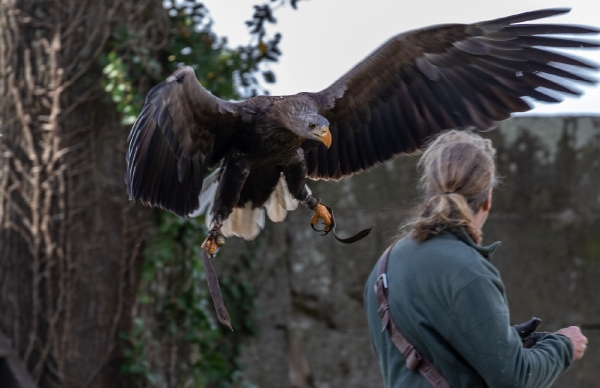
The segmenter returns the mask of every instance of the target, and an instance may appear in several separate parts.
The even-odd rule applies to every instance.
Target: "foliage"
[[[161,61],[151,57],[149,49],[137,44],[143,40],[137,36],[132,36],[128,30],[120,29],[115,33],[107,54],[101,57],[104,75],[103,86],[116,105],[119,112],[123,114],[123,124],[131,125],[144,103],[138,87],[140,78],[148,76],[158,83],[177,68],[186,64],[193,67],[200,82],[207,90],[223,99],[232,99],[247,98],[261,93],[268,94],[257,77],[258,72],[262,74],[262,79],[267,83],[274,83],[277,79],[271,70],[260,70],[260,64],[277,61],[281,53],[278,46],[281,40],[281,34],[277,33],[268,38],[265,23],[276,24],[271,5],[255,6],[254,16],[246,24],[252,28],[250,32],[252,39],[248,45],[236,48],[227,47],[227,38],[217,36],[211,31],[212,21],[205,6],[197,0],[184,0],[173,3],[165,2],[169,16],[170,28],[169,47]],[[298,0],[290,0],[294,9]],[[287,1],[278,0],[282,5]]]
[[[103,84],[105,91],[110,95],[112,100],[116,105],[117,109],[122,115],[122,124],[127,125],[133,124],[139,112],[142,101],[140,94],[134,92],[123,60],[117,56],[116,51],[111,51],[106,58],[102,58],[105,63],[103,70],[104,75]]]
[[[237,360],[241,337],[255,334],[256,328],[251,318],[254,307],[255,292],[243,278],[243,272],[253,266],[252,254],[243,255],[234,268],[229,269],[229,276],[221,276],[220,281],[224,299],[235,327],[235,332],[231,333],[214,322],[212,301],[206,289],[200,247],[206,235],[203,219],[185,219],[160,211],[157,215],[156,230],[145,249],[137,311],[132,330],[121,337],[131,345],[124,353],[125,360],[120,371],[128,377],[132,386],[212,387],[217,388],[253,386],[244,377],[241,366]],[[261,73],[265,83],[275,82],[275,75],[270,71],[261,69],[261,64],[276,60],[281,54],[278,47],[282,35],[268,36],[265,25],[277,23],[273,13],[274,5],[284,5],[288,0],[273,0],[268,4],[255,6],[253,18],[247,22],[252,40],[246,47],[228,48],[226,38],[216,36],[211,30],[212,21],[207,9],[197,1],[183,0],[163,3],[169,15],[169,44],[157,59],[150,55],[151,50],[142,44],[143,39],[124,29],[117,30],[101,60],[104,76],[103,87],[122,115],[122,124],[131,125],[141,110],[147,87],[161,81],[177,68],[185,64],[193,66],[202,85],[214,94],[226,99],[237,99],[266,92],[257,76]],[[156,368],[169,371],[163,377],[155,372]],[[296,8],[297,0],[289,0],[292,7]]]
[[[122,372],[130,377],[133,386],[164,385],[158,380],[145,356],[149,347],[157,347],[156,341],[177,346],[175,354],[161,355],[174,365],[171,378],[173,386],[210,387],[218,388],[250,386],[241,373],[241,366],[237,360],[239,353],[239,341],[242,337],[255,334],[255,327],[251,317],[254,307],[255,292],[248,283],[238,280],[238,276],[253,265],[251,256],[244,256],[231,270],[231,275],[220,278],[223,294],[235,326],[233,334],[215,322],[212,311],[213,306],[205,286],[206,282],[202,263],[200,246],[205,234],[204,227],[199,219],[186,220],[163,212],[158,214],[158,227],[145,251],[140,292],[141,311],[152,317],[156,317],[156,324],[148,323],[139,318],[135,320],[132,332],[123,337],[132,344],[125,354],[127,362],[122,366]]]
[[[183,2],[177,7],[173,6],[169,11],[173,22],[173,30],[176,38],[171,41],[171,53],[167,58],[170,63],[169,72],[184,64],[190,65],[196,70],[196,74],[202,85],[220,98],[229,99],[236,99],[242,97],[249,97],[265,91],[260,89],[260,84],[256,78],[260,64],[271,61],[276,61],[281,54],[278,45],[281,39],[281,34],[275,34],[273,38],[267,39],[264,27],[255,33],[251,31],[254,38],[249,45],[232,49],[227,46],[227,38],[219,37],[210,31],[212,21],[208,20],[208,12],[203,5],[192,1]],[[251,22],[263,25],[265,22],[276,23],[271,14],[266,15],[255,9],[255,13]],[[263,71],[263,78],[270,83],[275,82],[274,74],[270,71]],[[237,87],[232,89],[232,76]]]

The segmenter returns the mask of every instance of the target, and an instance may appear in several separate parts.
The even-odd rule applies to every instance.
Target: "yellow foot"
[[[218,247],[215,239],[212,239],[208,236],[201,246],[201,249],[205,249],[209,255],[213,256],[216,252]]]
[[[331,230],[332,226],[332,219],[331,215],[326,207],[322,204],[318,204],[315,209],[315,212],[311,219],[311,224],[316,231],[317,229],[315,228],[319,221],[319,219],[323,220],[325,226],[322,231],[327,233]]]
[[[211,256],[215,254],[218,248],[223,246],[225,243],[224,237],[220,233],[221,224],[216,224],[209,232],[207,237],[201,245],[201,249],[205,249],[207,253]]]

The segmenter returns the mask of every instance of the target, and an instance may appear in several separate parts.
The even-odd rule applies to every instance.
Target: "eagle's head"
[[[328,120],[318,113],[318,105],[303,92],[298,95],[292,96],[282,96],[271,100],[273,104],[266,117],[271,128],[285,128],[301,138],[322,143],[328,148],[332,145],[332,135],[328,128],[330,124]]]
[[[328,148],[332,145],[332,136],[329,130],[329,121],[323,116],[316,114],[305,114],[300,116],[301,120],[299,120],[300,128],[296,128],[299,134],[304,138],[321,142]]]

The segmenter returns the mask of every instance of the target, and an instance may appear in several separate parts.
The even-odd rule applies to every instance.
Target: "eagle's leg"
[[[303,151],[299,149],[297,154],[293,161],[284,167],[283,171],[289,191],[293,197],[315,212],[311,220],[311,226],[318,231],[315,227],[318,223],[320,218],[325,224],[323,231],[326,235],[333,228],[333,220],[329,211],[324,205],[320,203],[320,199],[312,197],[305,183],[307,172]]]
[[[202,246],[211,255],[215,253],[218,247],[224,245],[224,239],[220,232],[224,222],[233,211],[240,197],[241,191],[250,172],[250,163],[246,158],[244,154],[237,150],[231,149],[224,159],[223,171],[219,180],[219,186],[215,198],[215,202],[212,209],[214,215],[212,228],[211,228],[205,241]]]

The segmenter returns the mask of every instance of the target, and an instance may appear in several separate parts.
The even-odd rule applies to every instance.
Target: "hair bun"
[[[410,224],[413,228],[413,235],[417,240],[422,241],[445,230],[454,230],[463,226],[476,243],[481,243],[481,230],[473,224],[473,218],[487,199],[489,191],[495,184],[495,170],[494,159],[495,151],[492,146],[491,142],[472,132],[452,130],[441,134],[428,146],[419,162],[419,166],[423,168],[421,180],[421,187],[425,195],[423,202],[415,210],[415,215]],[[460,194],[456,191],[460,187]]]

